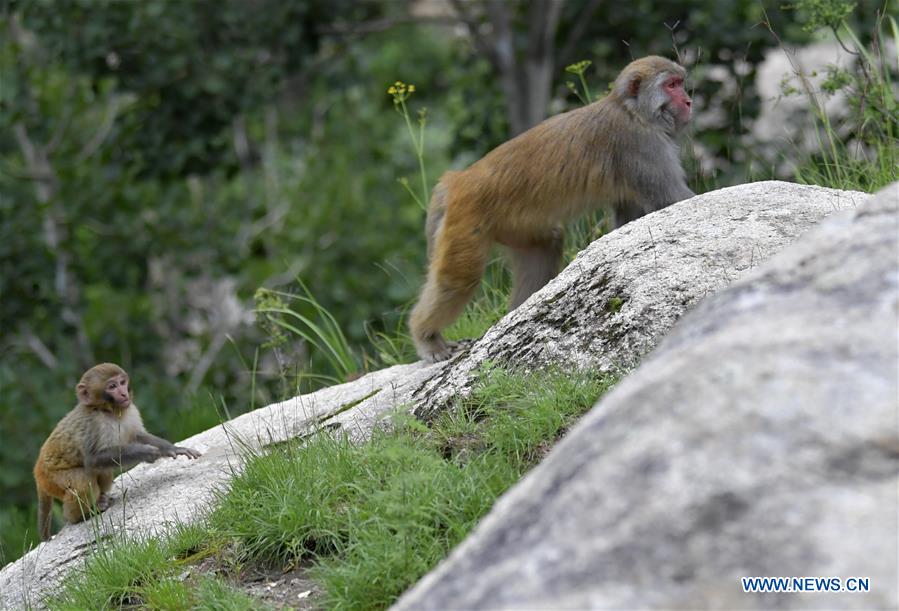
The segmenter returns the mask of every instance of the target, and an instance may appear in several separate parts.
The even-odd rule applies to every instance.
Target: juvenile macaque
[[[104,511],[109,505],[108,493],[117,469],[129,467],[141,462],[153,462],[162,457],[186,456],[191,460],[201,455],[194,449],[176,446],[166,440],[148,433],[144,428],[138,408],[133,402],[128,376],[119,366],[104,362],[88,370],[76,386],[78,404],[59,422],[43,445],[33,471],[37,486],[38,502],[38,528],[42,541],[50,538],[53,498],[62,500],[64,518],[71,523],[82,521],[94,510]]]
[[[427,280],[409,321],[418,356],[430,362],[449,358],[454,346],[443,338],[442,331],[458,317],[480,282],[492,243],[500,243],[510,251],[514,284],[509,309],[517,307],[556,274],[562,251],[562,223],[588,210],[603,207],[614,215],[616,227],[647,213],[695,195],[687,186],[674,137],[691,118],[691,101],[684,88],[685,69],[662,57],[650,56],[632,62],[620,74],[608,96],[585,107],[552,117],[493,150],[465,170],[445,173],[432,194],[426,222],[429,262]]]

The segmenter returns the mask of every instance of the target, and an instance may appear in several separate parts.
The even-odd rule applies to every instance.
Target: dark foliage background
[[[415,84],[412,111],[428,106],[425,158],[431,184],[443,170],[468,163],[510,136],[516,108],[534,101],[506,85],[496,60],[500,16],[513,34],[509,47],[521,91],[539,81],[522,69],[534,48],[534,36],[550,22],[546,106],[528,110],[543,115],[580,104],[566,86],[565,64],[590,58],[588,81],[599,94],[628,60],[647,54],[681,55],[691,67],[698,121],[690,142],[703,154],[688,161],[693,189],[700,191],[773,175],[743,144],[761,105],[754,85],[757,67],[771,48],[810,41],[803,11],[783,10],[778,2],[691,0],[611,2],[568,0],[553,21],[538,19],[547,2],[504,2],[501,16],[482,3],[321,0],[124,1],[108,0],[7,0],[0,4],[0,348],[0,562],[14,559],[35,542],[31,464],[54,423],[74,404],[74,385],[83,370],[98,361],[116,361],[129,370],[149,429],[172,438],[181,439],[238,413],[343,376],[310,344],[295,337],[273,341],[272,328],[255,322],[253,296],[260,287],[303,295],[300,281],[341,327],[353,352],[351,369],[360,370],[413,358],[407,342],[402,342],[403,316],[416,295],[424,265],[423,213],[396,180],[418,175],[417,158],[385,88],[398,79]],[[861,1],[848,19],[869,37],[880,2]],[[308,301],[283,302],[317,321],[323,314]]]

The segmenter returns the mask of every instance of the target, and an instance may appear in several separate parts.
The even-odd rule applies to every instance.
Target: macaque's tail
[[[431,260],[438,233],[441,227],[446,208],[446,196],[447,188],[442,178],[441,181],[434,188],[427,213],[426,226],[427,248],[428,259]]]
[[[42,541],[47,541],[51,535],[53,497],[38,491],[38,524],[39,534]]]

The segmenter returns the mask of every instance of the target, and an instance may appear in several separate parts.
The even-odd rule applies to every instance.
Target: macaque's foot
[[[112,505],[112,501],[107,494],[102,493],[96,503],[96,508],[98,512],[102,512],[108,509]]]
[[[425,363],[434,363],[446,360],[461,351],[472,343],[472,340],[449,341],[444,339],[441,335],[436,335],[435,337],[420,341],[415,344],[419,355]]]
[[[195,459],[199,458],[202,454],[198,451],[191,448],[184,447],[180,446],[175,446],[173,458],[179,455],[182,455],[188,457],[188,459]]]

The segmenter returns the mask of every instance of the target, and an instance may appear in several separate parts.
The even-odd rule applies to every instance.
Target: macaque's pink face
[[[129,382],[128,377],[124,375],[117,375],[106,382],[104,393],[106,398],[118,407],[129,407],[131,400]]]
[[[691,109],[692,101],[685,91],[683,78],[678,75],[673,75],[664,81],[662,85],[665,94],[669,100],[668,106],[674,118],[678,128],[689,122],[691,118]]]

